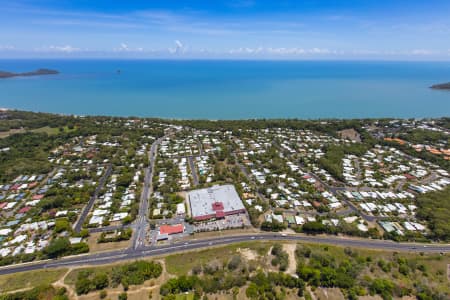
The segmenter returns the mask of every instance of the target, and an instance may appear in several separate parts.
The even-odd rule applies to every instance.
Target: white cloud
[[[120,44],[120,49],[125,50],[125,51],[129,50],[129,48],[127,44],[123,43]]]
[[[325,49],[318,48],[314,48],[310,50],[309,49],[309,53],[314,54],[333,54],[336,52],[334,51],[330,51],[329,49],[323,48]]]
[[[116,52],[143,52],[144,50],[144,48],[140,47],[134,47],[136,48],[131,47],[126,43],[122,42],[118,48],[114,48],[113,51]]]
[[[80,48],[73,47],[70,45],[51,45],[49,46],[45,46],[40,48],[36,48],[35,51],[40,52],[52,52],[69,53],[67,54],[81,51],[83,50]]]
[[[0,51],[8,51],[15,50],[15,47],[11,45],[0,45]]]
[[[178,40],[175,40],[175,45],[176,43],[177,48],[183,48],[183,44]]]
[[[415,49],[411,51],[410,54],[415,55],[432,55],[437,53],[434,51],[423,49]]]
[[[187,47],[180,41],[179,40],[175,40],[174,42],[175,44],[175,48],[168,48],[169,53],[174,54],[181,54],[186,52],[187,51]]]
[[[242,48],[232,49],[227,52],[230,54],[265,54],[283,56],[290,56],[313,55],[322,55],[335,54],[339,54],[339,52],[334,50],[330,50],[325,48],[314,48],[308,49],[293,47],[289,48],[281,47],[274,48],[270,47],[266,48],[261,47],[255,48],[247,48],[249,47],[244,48],[240,47]]]

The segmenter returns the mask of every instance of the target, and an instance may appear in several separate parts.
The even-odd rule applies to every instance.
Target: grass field
[[[106,251],[113,250],[124,249],[130,246],[130,240],[118,242],[100,243],[97,242],[98,238],[100,237],[101,233],[92,233],[89,237],[87,241],[91,253]]]
[[[17,133],[22,133],[26,131],[23,129],[10,129],[12,130],[0,132],[0,138],[4,138]]]
[[[176,300],[193,300],[194,298],[194,294],[190,293],[188,294],[182,294],[176,295]]]
[[[168,274],[179,275],[185,275],[195,266],[202,265],[214,261],[219,261],[223,263],[227,262],[235,253],[236,255],[239,248],[246,248],[257,251],[259,255],[263,255],[268,252],[268,251],[272,243],[246,242],[222,247],[213,248],[209,249],[172,255],[166,257],[166,266]]]
[[[54,128],[47,126],[39,128],[38,129],[30,130],[31,132],[42,133],[46,133],[49,135],[55,135],[59,133],[60,131],[60,129],[58,128]],[[65,133],[74,131],[77,129],[70,129],[66,126],[64,127],[63,128]]]
[[[47,126],[36,129],[30,130],[31,132],[38,133],[47,133],[49,135],[54,135],[59,133],[59,128],[52,128],[48,126]]]
[[[47,126],[45,126],[40,128],[30,130],[22,129],[12,129],[8,131],[0,132],[0,139],[3,138],[7,137],[14,134],[21,133],[29,132],[40,133],[46,133],[49,135],[55,135],[61,132],[59,128],[54,128]],[[67,126],[63,127],[65,133],[70,132],[72,132],[76,130],[76,128],[72,129],[70,129]]]
[[[67,269],[53,269],[49,270],[41,270],[26,272],[19,273],[7,275],[0,275],[0,291],[1,293],[15,290],[35,287],[41,285],[49,284],[55,282],[64,275],[67,271]]]

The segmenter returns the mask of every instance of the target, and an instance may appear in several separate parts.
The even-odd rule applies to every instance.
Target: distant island
[[[37,76],[44,75],[52,75],[59,74],[59,71],[48,69],[37,69],[39,70],[29,72],[19,73],[8,72],[4,71],[0,71],[0,79],[6,78],[19,77]]]
[[[430,87],[431,89],[446,90],[450,90],[450,82],[446,83],[433,85]]]

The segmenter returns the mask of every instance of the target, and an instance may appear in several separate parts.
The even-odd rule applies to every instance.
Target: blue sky
[[[446,0],[281,0],[276,1],[238,0],[221,1],[217,0],[194,0],[186,1],[172,0],[156,1],[130,0],[126,1],[110,0],[0,0],[0,58],[19,57],[74,57],[175,58],[324,59],[379,59],[402,60],[450,60],[450,1]]]

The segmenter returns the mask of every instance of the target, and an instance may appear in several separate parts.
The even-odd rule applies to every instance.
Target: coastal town
[[[450,0],[375,0],[355,1],[319,0],[136,1],[17,0],[1,2],[0,59],[0,300],[450,300]]]
[[[134,260],[142,258],[237,243],[276,243],[268,253],[272,257],[272,268],[285,272],[294,254],[301,261],[307,250],[299,246],[295,252],[286,252],[289,241],[328,243],[345,248],[346,255],[353,253],[349,246],[444,256],[449,251],[448,208],[450,182],[449,153],[450,124],[449,119],[320,121],[276,120],[223,121],[173,120],[136,118],[64,116],[4,110],[0,113],[2,133],[0,141],[0,274],[91,264],[113,264],[120,260]],[[77,295],[92,295],[108,286],[110,273],[101,274],[104,284],[94,285],[100,271],[95,271],[95,278],[78,276],[74,288]],[[303,293],[303,281],[314,285],[300,265],[290,273],[296,281],[296,294]],[[247,264],[239,253],[238,258],[225,256],[228,273],[239,263]],[[161,275],[159,262],[135,261],[155,271],[155,278]],[[184,289],[168,289],[166,282],[158,291],[161,295],[174,295]],[[356,293],[341,283],[335,283],[347,296]],[[203,268],[206,273],[210,265],[192,268],[189,275]],[[121,284],[126,295],[128,283],[125,279]],[[222,287],[208,287],[212,292]],[[196,290],[192,286],[183,291]]]
[[[99,127],[112,129],[94,134],[80,134],[81,128],[74,127],[64,134],[66,138],[47,152],[46,170],[16,174],[11,178],[4,177],[1,186],[0,254],[2,264],[95,251],[110,243],[133,248],[162,245],[191,240],[213,231],[236,233],[256,233],[260,231],[273,231],[291,234],[327,234],[402,241],[429,241],[448,240],[448,233],[439,233],[435,223],[431,223],[423,216],[417,199],[429,193],[448,192],[450,177],[448,171],[450,131],[433,120],[388,120],[381,124],[373,121],[360,127],[365,136],[352,127],[329,133],[319,130],[281,127],[210,130],[184,124],[174,124],[161,120],[116,118],[88,121]],[[430,133],[431,139],[419,141],[398,132]],[[22,149],[3,147],[2,156]],[[11,112],[6,111],[1,114],[6,118]],[[423,154],[436,159],[430,162]]]

